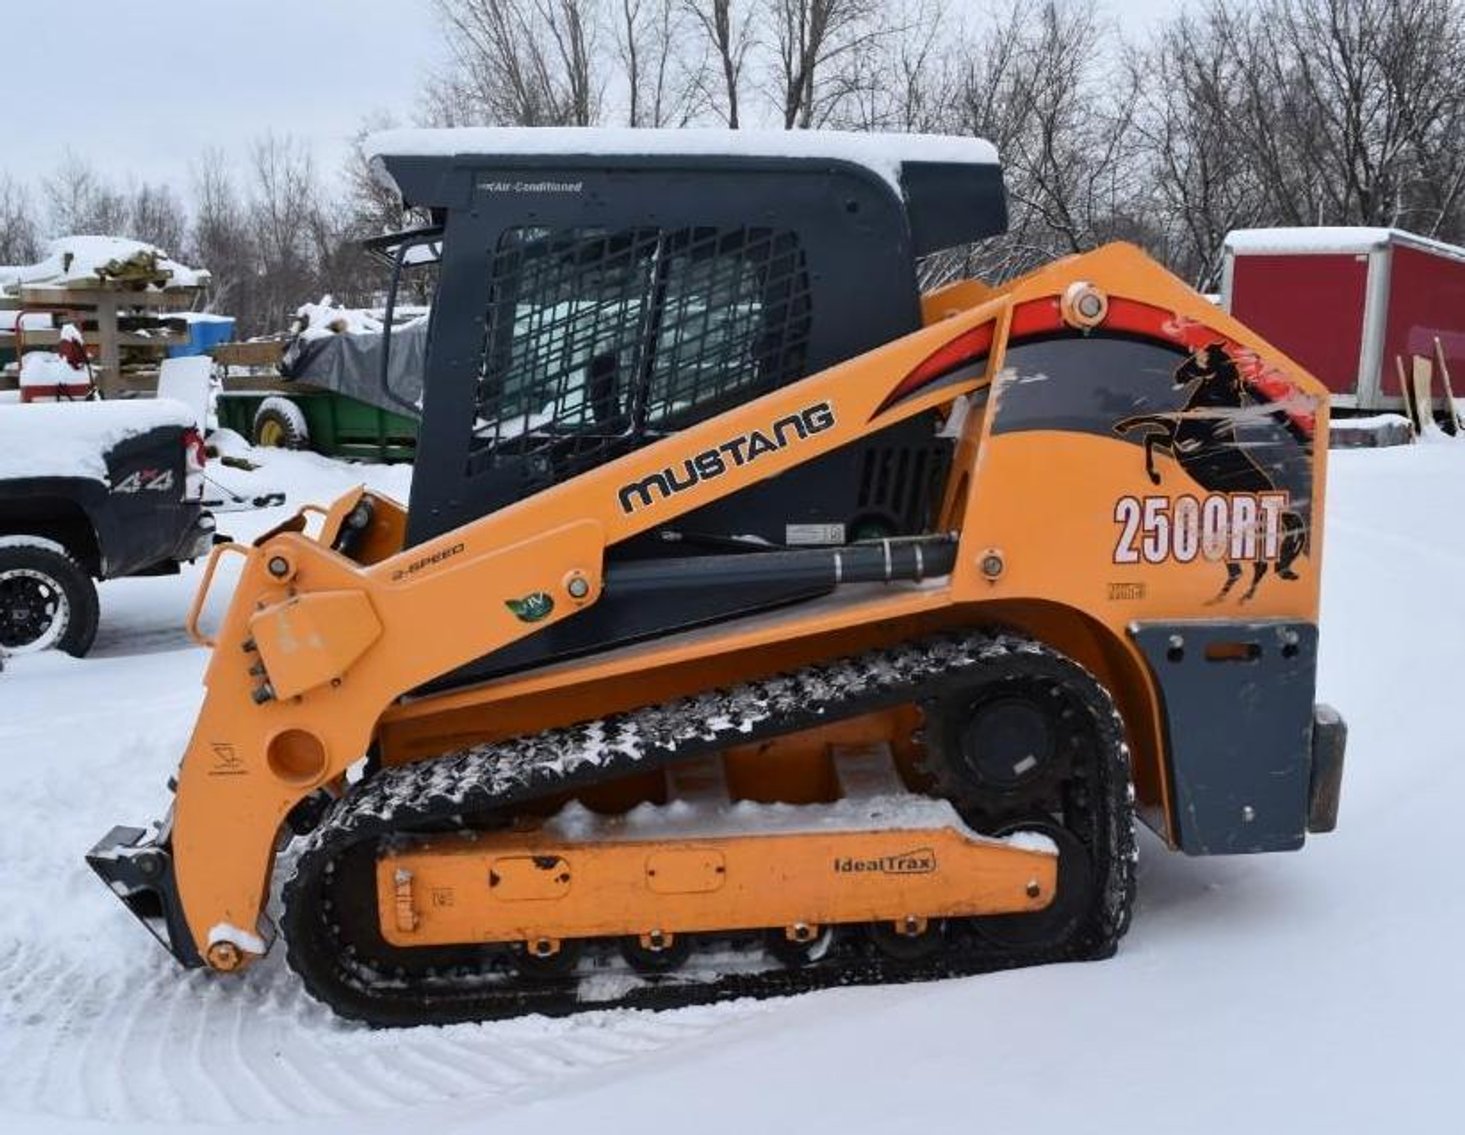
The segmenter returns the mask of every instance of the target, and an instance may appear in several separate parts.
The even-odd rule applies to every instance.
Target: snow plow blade
[[[204,964],[193,944],[179,901],[171,851],[165,840],[161,843],[156,832],[130,826],[116,826],[86,854],[86,862],[142,924],[182,965],[192,968]]]

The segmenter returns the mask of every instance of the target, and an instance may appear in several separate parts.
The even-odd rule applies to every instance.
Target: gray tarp
[[[298,338],[288,347],[280,363],[282,376],[343,394],[388,411],[414,417],[418,414],[386,395],[381,386],[382,335],[341,333],[310,339]],[[388,379],[392,393],[412,406],[421,405],[428,321],[424,318],[394,329],[391,335]]]

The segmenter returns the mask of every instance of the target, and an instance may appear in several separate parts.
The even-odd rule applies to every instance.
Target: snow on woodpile
[[[312,340],[340,334],[381,334],[384,326],[384,312],[379,309],[347,308],[336,304],[333,296],[325,295],[318,303],[302,305],[297,311],[291,334],[301,339]],[[394,311],[393,328],[399,328],[426,318],[428,309],[424,307],[397,306]]]
[[[912,162],[993,165],[999,161],[994,145],[980,138],[922,134],[897,134],[815,130],[779,131],[709,129],[578,128],[574,127],[514,128],[403,129],[380,132],[367,137],[364,150],[381,178],[380,158],[395,157],[478,155],[606,156],[725,156],[799,158],[845,161],[864,166],[898,189],[902,165]]]
[[[165,398],[93,402],[20,404],[0,404],[0,479],[27,477],[78,477],[107,482],[106,454],[120,442],[159,427],[187,427],[194,424],[193,413],[184,404]]]
[[[79,284],[119,282],[150,289],[160,289],[203,286],[210,278],[209,272],[182,265],[156,246],[119,237],[80,235],[62,238],[51,242],[46,255],[39,263],[31,266],[0,267],[0,292],[28,285],[74,286]]]
[[[326,295],[317,303],[307,303],[297,309],[295,323],[291,330],[294,335],[307,339],[316,339],[335,334],[380,334],[383,326],[382,320],[373,313],[363,309],[351,309],[336,304],[332,296]]]

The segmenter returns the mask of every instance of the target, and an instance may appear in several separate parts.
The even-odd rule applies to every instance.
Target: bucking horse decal
[[[1121,436],[1142,430],[1145,468],[1151,484],[1160,485],[1162,478],[1155,461],[1156,450],[1166,451],[1189,477],[1210,494],[1231,497],[1245,493],[1257,499],[1284,499],[1276,480],[1254,459],[1236,429],[1248,414],[1274,417],[1276,409],[1257,402],[1223,344],[1211,343],[1196,349],[1174,373],[1174,389],[1187,392],[1179,410],[1128,416],[1112,426]],[[1224,540],[1225,550],[1214,557],[1225,563],[1226,579],[1210,603],[1220,603],[1244,576],[1243,563],[1251,563],[1252,577],[1240,601],[1250,601],[1270,567],[1281,580],[1297,580],[1293,565],[1307,544],[1307,524],[1296,510],[1289,507],[1276,510],[1277,530],[1273,539],[1244,541],[1246,547],[1257,551],[1244,558],[1235,553],[1241,541]]]

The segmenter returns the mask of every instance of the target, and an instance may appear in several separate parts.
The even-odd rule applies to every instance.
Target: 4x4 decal
[[[142,492],[167,492],[173,490],[175,483],[175,476],[172,470],[145,468],[133,472],[116,484],[112,489],[113,493],[134,494]]]

